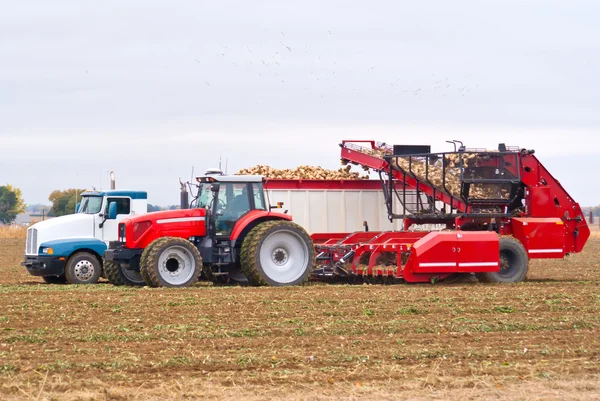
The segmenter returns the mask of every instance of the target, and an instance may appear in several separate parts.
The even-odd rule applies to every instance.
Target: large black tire
[[[97,283],[101,275],[101,270],[102,268],[101,263],[95,255],[87,252],[78,252],[70,257],[67,262],[65,268],[65,276],[68,283],[73,284],[93,284]]]
[[[65,275],[62,275],[58,276],[44,276],[42,277],[45,282],[49,284],[66,284],[67,282]]]
[[[121,264],[111,261],[107,261],[105,260],[103,265],[107,280],[112,284],[118,286],[126,285],[127,286],[145,286],[146,284],[140,273],[132,270],[128,270],[122,267]]]
[[[517,283],[523,281],[526,277],[528,271],[529,257],[527,252],[520,241],[511,236],[504,236],[499,238],[500,244],[500,272],[492,273],[477,273],[476,276],[480,282],[487,283]]]
[[[269,221],[259,224],[249,232],[242,243],[240,261],[242,270],[251,285],[290,286],[302,284],[308,280],[314,267],[315,255],[313,241],[302,227],[289,221]]]
[[[140,272],[142,277],[149,286],[156,287],[188,287],[194,285],[199,279],[202,269],[202,259],[198,250],[195,245],[186,239],[174,237],[164,237],[156,240],[152,243],[143,251],[140,263]]]

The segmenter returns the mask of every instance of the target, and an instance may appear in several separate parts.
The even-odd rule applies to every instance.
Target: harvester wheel
[[[307,281],[314,267],[314,260],[315,256],[313,243],[310,237],[302,227],[289,221],[268,221],[258,225],[250,231],[242,243],[240,261],[241,267],[250,284],[257,285],[284,286],[299,285]]]
[[[99,260],[93,254],[86,252],[78,252],[70,257],[67,262],[65,268],[65,277],[68,283],[73,284],[93,284],[97,283],[100,277],[102,268]]]
[[[480,282],[487,283],[515,283],[523,281],[527,275],[529,260],[528,254],[524,247],[520,241],[511,236],[504,236],[499,238],[500,244],[500,272],[490,273],[477,273],[476,276]]]
[[[156,287],[188,287],[194,285],[199,279],[202,269],[202,259],[198,250],[195,245],[186,239],[174,237],[164,237],[156,240],[143,251],[140,263],[140,268],[141,276],[149,286]]]
[[[59,276],[44,276],[42,277],[44,281],[45,282],[49,284],[66,284],[67,282],[64,274]]]
[[[106,277],[111,284],[118,286],[124,285],[131,286],[145,286],[146,284],[140,273],[133,270],[126,269],[120,265],[122,264],[104,260],[104,269]]]

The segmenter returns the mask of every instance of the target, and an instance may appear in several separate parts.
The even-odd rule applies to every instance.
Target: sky
[[[260,163],[284,169],[308,164],[339,168],[339,143],[344,139],[372,139],[397,144],[430,144],[435,152],[452,149],[445,140],[463,140],[468,147],[495,148],[501,142],[536,150],[536,155],[581,205],[600,205],[600,190],[595,173],[600,170],[600,30],[598,1],[531,0],[381,1],[158,1],[154,0],[102,1],[3,1],[0,16],[0,185],[8,183],[22,189],[26,203],[48,203],[48,196],[53,189],[108,187],[108,171],[115,171],[117,188],[148,190],[149,202],[160,205],[179,204],[179,178],[185,180],[221,163],[231,173]]]

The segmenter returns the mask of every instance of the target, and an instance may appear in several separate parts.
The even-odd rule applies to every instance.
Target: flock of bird
[[[387,69],[372,65],[358,69],[366,63],[363,59],[358,62],[354,59],[364,53],[364,50],[345,56],[345,60],[336,61],[331,54],[320,54],[311,50],[319,45],[309,47],[307,43],[297,46],[287,39],[285,31],[280,31],[276,40],[260,41],[254,47],[220,44],[216,53],[217,61],[213,68],[217,67],[220,74],[231,74],[232,80],[245,79],[263,80],[282,85],[288,84],[303,85],[305,91],[317,90],[322,98],[330,91],[348,91],[351,87],[353,93],[360,94],[376,89],[385,90],[396,96],[412,96],[418,100],[428,95],[445,97],[450,96],[465,96],[479,88],[478,84],[464,85],[471,78],[472,74],[454,78],[455,81],[463,81],[460,85],[453,82],[448,76],[437,78],[435,73],[431,73],[430,82],[423,84],[424,80],[420,79],[421,84],[412,87],[407,82],[415,81],[414,77],[403,76],[386,79],[380,75]],[[212,57],[199,58],[192,59],[200,65],[215,63]],[[216,78],[203,81],[208,86],[217,85],[220,80]],[[327,31],[328,37],[333,35],[331,31]]]

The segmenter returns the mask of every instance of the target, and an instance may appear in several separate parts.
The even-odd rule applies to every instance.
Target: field
[[[201,286],[183,290],[117,288],[105,283],[92,286],[51,286],[27,274],[20,265],[25,240],[0,233],[0,399],[93,400],[204,399],[480,399],[600,399],[600,235],[591,239],[585,251],[564,261],[533,261],[527,282],[516,285],[482,285],[474,282],[428,285],[332,285],[314,284],[298,288],[254,288]]]

